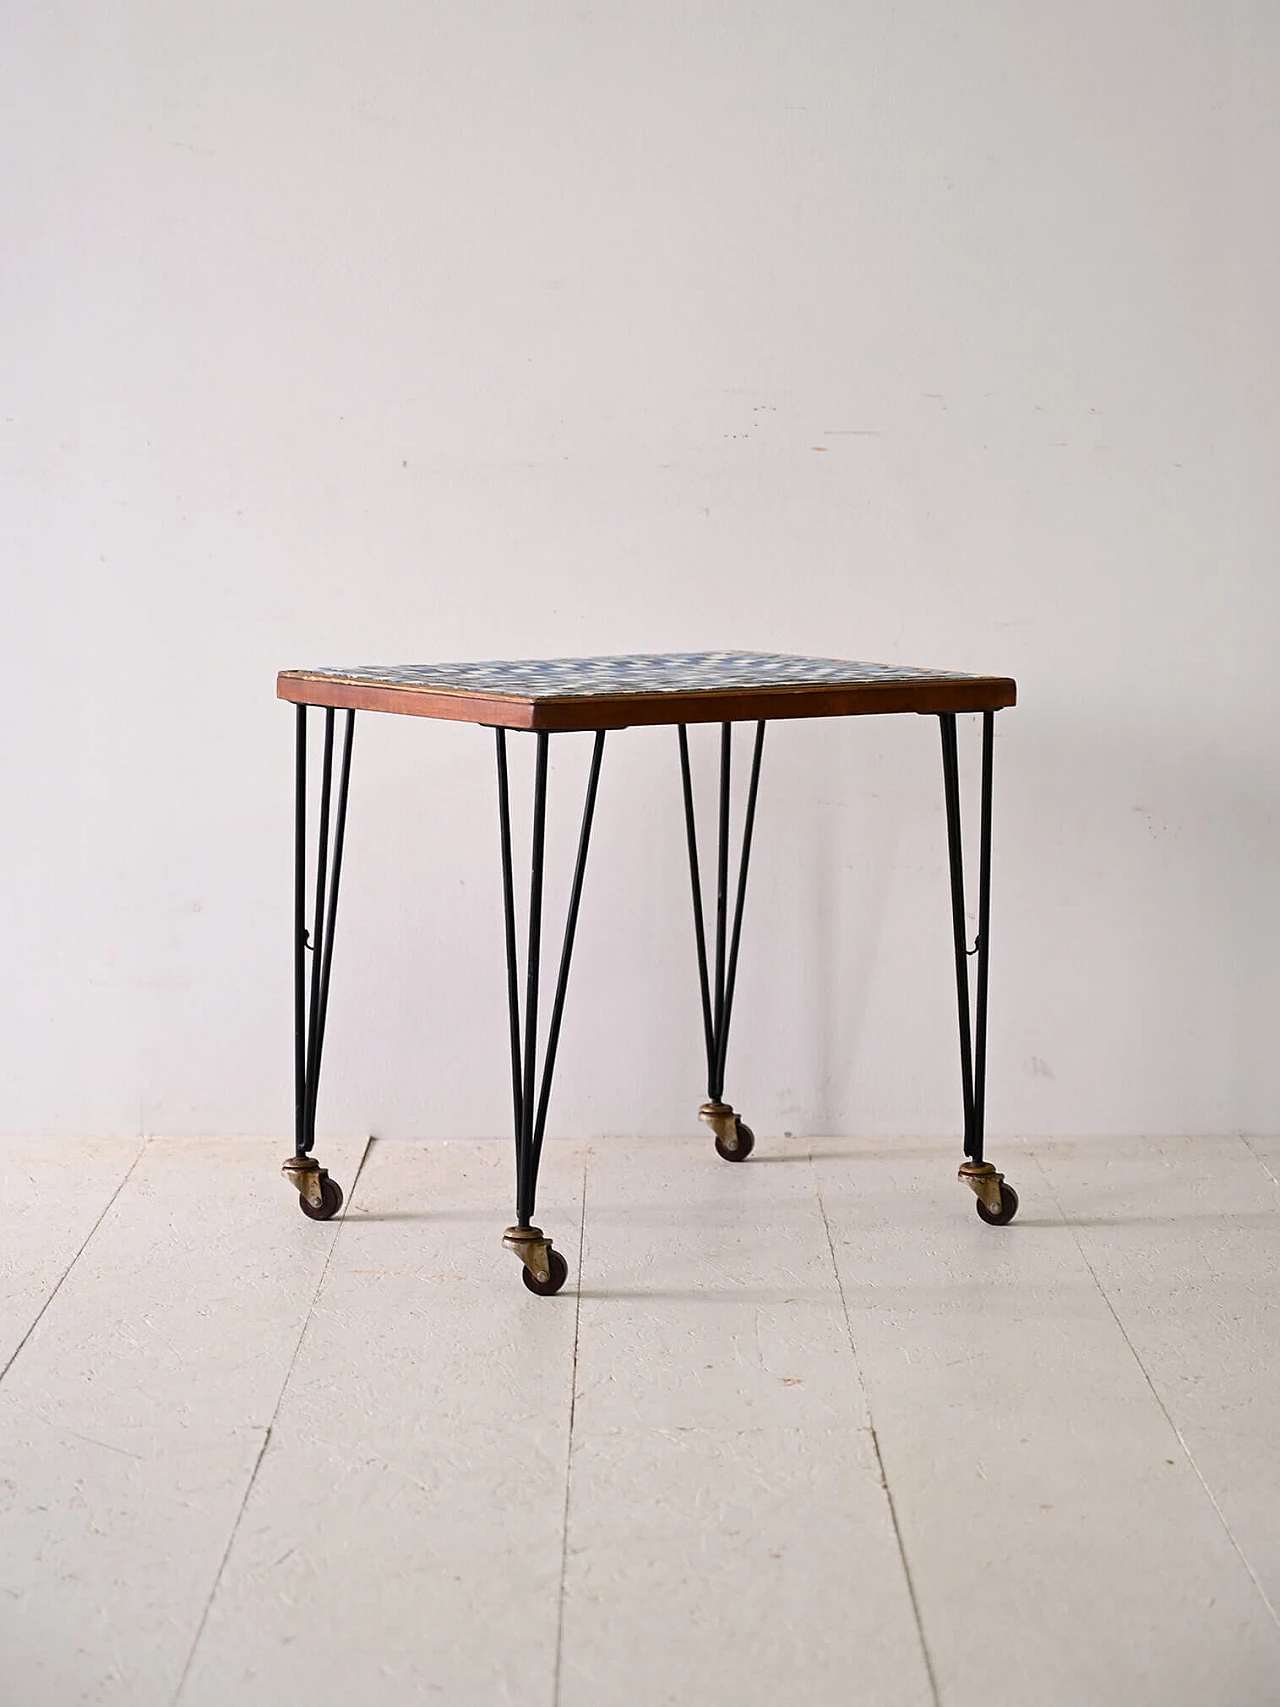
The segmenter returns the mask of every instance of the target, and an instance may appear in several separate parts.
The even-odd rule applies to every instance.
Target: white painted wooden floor
[[[349,1190],[344,1220],[307,1222],[278,1174],[278,1141],[0,1141],[0,1701],[7,1707],[402,1707],[416,1702],[525,1707],[1243,1707],[1280,1702],[1280,1140],[1086,1141],[996,1150],[1023,1202],[1011,1228],[982,1226],[946,1144],[762,1141],[746,1166],[720,1163],[707,1138],[547,1146],[540,1218],[570,1260],[570,1286],[555,1300],[530,1296],[499,1242],[511,1189],[508,1143],[328,1143],[321,1158]]]

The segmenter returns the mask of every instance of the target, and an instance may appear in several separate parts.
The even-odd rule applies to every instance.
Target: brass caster
[[[299,1205],[303,1213],[312,1219],[321,1220],[333,1219],[343,1204],[343,1190],[312,1157],[294,1155],[282,1165],[282,1172],[299,1193]]]
[[[699,1118],[714,1131],[716,1152],[725,1160],[736,1162],[746,1161],[754,1146],[754,1134],[729,1105],[724,1103],[706,1102],[699,1109]]]
[[[515,1253],[522,1262],[522,1277],[526,1288],[540,1295],[554,1295],[563,1287],[568,1273],[567,1263],[563,1256],[554,1250],[540,1228],[531,1227],[523,1229],[513,1226],[506,1229],[503,1235],[503,1245]]]
[[[1004,1176],[997,1171],[993,1164],[967,1161],[960,1166],[958,1178],[972,1188],[977,1200],[976,1207],[979,1218],[990,1225],[1005,1225],[1013,1220],[1020,1201],[1014,1188],[1004,1182]]]

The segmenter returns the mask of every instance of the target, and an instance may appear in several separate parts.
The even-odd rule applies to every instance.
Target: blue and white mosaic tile
[[[392,666],[327,667],[306,671],[305,675],[370,685],[536,699],[745,689],[855,685],[879,682],[915,683],[982,679],[962,673],[834,659],[751,652],[706,652]]]

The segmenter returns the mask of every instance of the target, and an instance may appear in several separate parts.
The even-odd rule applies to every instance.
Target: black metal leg
[[[539,1085],[538,1064],[538,1029],[549,734],[537,732],[524,1012],[520,1010],[506,730],[495,730],[503,885],[513,1104],[516,1151],[516,1224],[504,1233],[504,1243],[522,1259],[525,1284],[542,1294],[558,1292],[567,1275],[567,1264],[532,1221],[536,1205],[536,1188],[592,826],[606,732],[596,731],[563,941]]]
[[[723,1097],[728,1039],[733,1007],[745,896],[766,724],[762,721],[757,724],[746,806],[732,925],[729,929],[729,838],[732,724],[721,725],[714,971],[714,982],[709,973],[704,909],[686,725],[678,725],[678,734],[707,1068],[708,1099],[699,1113],[716,1134],[716,1148],[727,1160],[744,1161],[753,1147],[755,1137]]]
[[[964,1131],[964,1155],[974,1157],[974,1099],[970,991],[967,959],[965,905],[959,791],[956,718],[954,714],[942,714],[940,718],[946,807],[954,950],[960,1036]],[[985,949],[979,937],[978,951],[985,962]],[[979,1138],[977,1159],[981,1160],[981,1142]]]
[[[1016,1194],[984,1156],[985,1089],[987,1038],[994,712],[983,712],[978,918],[977,938],[973,950],[967,948],[957,729],[955,713],[940,713],[955,966],[960,1037],[965,1159],[959,1177],[975,1191],[980,1218],[995,1225],[1011,1221],[1019,1203]],[[971,1013],[968,960],[972,954],[977,959],[976,1000]]]
[[[326,1021],[344,844],[355,711],[347,710],[339,769],[336,811],[333,806],[334,709],[324,708],[324,732],[315,869],[313,929],[307,934],[307,705],[296,706],[294,973],[295,1025],[295,1153],[283,1168],[298,1190],[302,1209],[313,1219],[330,1219],[342,1204],[342,1190],[313,1159],[317,1099]],[[308,993],[306,954],[312,954]]]

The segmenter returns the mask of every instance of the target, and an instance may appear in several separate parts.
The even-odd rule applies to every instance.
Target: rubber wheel
[[[1005,1225],[1012,1221],[1018,1210],[1019,1200],[1016,1191],[1008,1183],[1001,1183],[1001,1207],[999,1213],[992,1213],[979,1197],[975,1201],[977,1214],[986,1224],[999,1226]]]
[[[322,1201],[319,1207],[315,1206],[300,1194],[298,1200],[302,1211],[308,1218],[321,1221],[332,1219],[339,1211],[345,1199],[341,1186],[329,1177],[327,1173],[322,1171],[320,1178]]]
[[[522,1278],[527,1289],[538,1295],[549,1296],[558,1293],[564,1285],[568,1274],[567,1260],[553,1247],[549,1254],[549,1277],[545,1282],[539,1281],[527,1267],[522,1266]]]
[[[715,1140],[715,1147],[718,1154],[727,1161],[736,1163],[746,1161],[753,1149],[755,1140],[753,1131],[739,1118],[735,1118],[737,1141],[737,1147],[734,1151],[726,1148],[718,1135]]]

